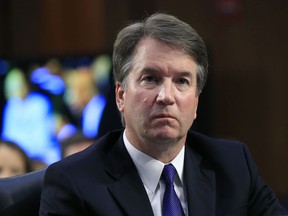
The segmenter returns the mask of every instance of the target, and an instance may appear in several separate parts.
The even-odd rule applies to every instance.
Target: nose
[[[174,93],[175,89],[174,91],[173,84],[171,82],[167,81],[168,82],[164,82],[159,86],[159,90],[156,101],[158,104],[165,105],[170,105],[174,104],[175,101],[174,96],[175,96]]]

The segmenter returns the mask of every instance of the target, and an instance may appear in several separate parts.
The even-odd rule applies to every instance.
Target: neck
[[[182,149],[185,143],[187,137],[183,137],[179,139],[168,140],[160,139],[136,139],[130,136],[126,133],[127,138],[132,145],[140,151],[152,157],[157,160],[161,161],[163,163],[168,163],[172,161],[179,153]]]

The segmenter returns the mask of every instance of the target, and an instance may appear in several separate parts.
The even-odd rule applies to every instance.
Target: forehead
[[[24,159],[20,152],[18,150],[5,145],[0,146],[0,160],[3,164],[3,160],[5,163],[14,164],[21,164],[21,167],[23,163],[24,165]]]
[[[135,49],[133,62],[134,68],[140,70],[146,67],[152,67],[156,69],[167,71],[171,70],[176,71],[182,71],[180,72],[187,71],[195,74],[196,68],[196,64],[192,56],[188,54],[182,49],[165,43],[155,39],[149,38],[144,38],[140,40]]]

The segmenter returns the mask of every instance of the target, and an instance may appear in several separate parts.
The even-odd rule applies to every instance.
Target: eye
[[[185,84],[189,85],[189,80],[185,78],[179,78],[176,82],[181,85],[185,85]]]
[[[13,174],[17,174],[21,173],[20,169],[18,168],[12,168],[11,171]]]
[[[156,77],[152,75],[146,75],[143,77],[143,81],[147,82],[148,83],[156,83],[158,81]]]

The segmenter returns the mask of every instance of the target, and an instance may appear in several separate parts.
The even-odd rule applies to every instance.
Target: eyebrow
[[[179,72],[178,74],[179,76],[188,77],[194,78],[194,74],[192,72],[186,71],[182,71],[184,72]]]
[[[149,67],[142,68],[144,69],[140,72],[144,73],[142,72],[149,73],[158,73],[156,72],[161,71],[153,67],[147,66]]]
[[[149,67],[142,68],[144,69],[140,72],[145,73],[156,73],[160,71],[160,69],[156,69],[158,68],[147,66]],[[194,74],[192,72],[188,71],[183,71],[181,72],[177,72],[177,76],[188,77],[194,78]]]

